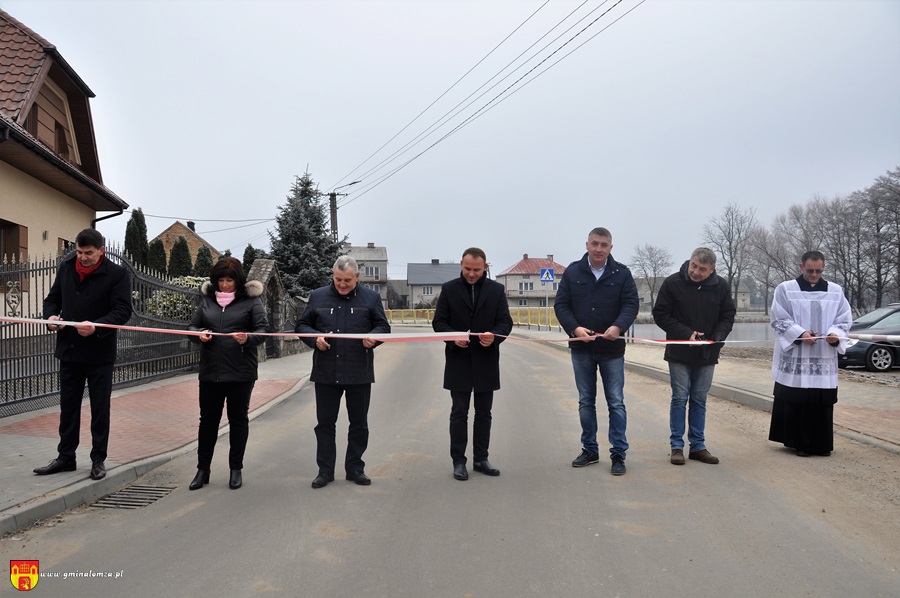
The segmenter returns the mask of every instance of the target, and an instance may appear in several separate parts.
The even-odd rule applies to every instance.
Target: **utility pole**
[[[329,199],[331,228],[334,242],[337,243],[339,239],[338,233],[337,212],[337,198],[339,195],[344,196],[348,194],[344,193],[337,193],[337,190],[362,182],[358,180],[345,185],[337,187],[328,193]]]

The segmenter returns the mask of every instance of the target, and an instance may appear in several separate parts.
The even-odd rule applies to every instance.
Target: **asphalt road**
[[[374,485],[363,488],[341,479],[323,489],[310,489],[316,472],[312,385],[252,422],[242,490],[227,489],[227,438],[220,439],[210,484],[197,492],[187,491],[196,464],[193,454],[181,457],[143,477],[137,484],[175,487],[172,494],[135,511],[81,507],[2,540],[2,558],[39,560],[43,576],[33,596],[387,596],[396,597],[631,596],[900,596],[900,509],[897,456],[836,436],[833,457],[803,459],[765,440],[768,414],[711,398],[707,430],[708,447],[723,460],[716,467],[691,461],[681,468],[668,463],[668,386],[662,383],[627,373],[626,402],[629,412],[627,476],[611,477],[608,461],[577,470],[569,465],[580,450],[576,395],[567,353],[533,344],[510,341],[503,346],[503,389],[496,394],[491,462],[503,471],[497,479],[472,472],[469,481],[454,481],[448,450],[449,394],[441,389],[442,347],[434,343],[388,344],[377,349],[367,468]],[[343,450],[347,423],[342,411],[338,436],[339,455]],[[75,573],[111,573],[112,578],[61,576]],[[16,591],[4,583],[0,593]]]

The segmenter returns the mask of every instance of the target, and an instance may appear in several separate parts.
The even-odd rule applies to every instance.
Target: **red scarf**
[[[93,272],[99,267],[103,260],[103,256],[101,256],[97,263],[90,267],[86,267],[82,265],[80,261],[76,258],[75,266],[81,282],[89,274]]]

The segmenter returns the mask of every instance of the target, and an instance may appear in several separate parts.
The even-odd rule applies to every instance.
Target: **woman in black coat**
[[[249,431],[249,405],[258,370],[257,346],[266,338],[252,333],[266,333],[268,326],[266,314],[260,298],[264,286],[258,281],[247,281],[239,260],[229,257],[220,260],[212,268],[209,281],[202,283],[200,303],[193,316],[189,330],[207,333],[191,337],[191,341],[201,343],[199,382],[200,420],[198,438],[198,471],[189,488],[194,491],[209,482],[210,467],[219,431],[219,426],[224,405],[227,399],[227,412],[230,429],[230,448],[229,459],[230,473],[229,488],[234,489],[241,488],[243,459]]]

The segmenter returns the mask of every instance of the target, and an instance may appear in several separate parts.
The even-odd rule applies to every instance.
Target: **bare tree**
[[[747,239],[756,224],[754,208],[741,209],[734,201],[726,206],[721,215],[710,219],[703,227],[703,238],[706,243],[719,254],[725,267],[726,278],[732,290],[735,303],[737,303],[738,289],[742,274],[747,265],[748,255]]]
[[[877,178],[874,184],[865,191],[872,202],[883,212],[886,223],[885,256],[890,265],[889,272],[884,291],[887,296],[892,300],[900,299],[900,165],[894,169]]]
[[[765,314],[768,314],[770,293],[785,279],[785,272],[786,260],[784,255],[786,247],[783,239],[779,239],[775,234],[768,231],[762,226],[758,225],[753,227],[747,237],[747,272],[759,285],[763,289]]]
[[[656,292],[664,277],[671,273],[672,263],[671,253],[667,249],[647,244],[637,246],[630,268],[646,281],[650,294],[651,310],[655,303]]]
[[[861,198],[854,194],[848,198],[836,197],[832,201],[820,206],[819,220],[825,238],[823,247],[826,257],[828,271],[827,278],[839,283],[845,291],[851,305],[862,308],[865,304],[864,282],[867,277],[868,263],[863,249],[864,225],[864,209]]]

